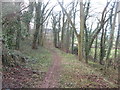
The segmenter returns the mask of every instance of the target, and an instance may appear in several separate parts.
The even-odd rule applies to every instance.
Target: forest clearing
[[[32,89],[47,88],[74,88],[91,89],[95,88],[100,89],[98,88],[105,89],[119,89],[120,85],[120,52],[120,4],[119,0],[94,1],[90,0],[30,0],[14,1],[6,1],[0,2],[1,12],[1,22],[0,43],[0,48],[2,53],[0,53],[2,59],[1,60],[0,73],[2,84],[2,89],[11,89],[9,90],[28,88]]]

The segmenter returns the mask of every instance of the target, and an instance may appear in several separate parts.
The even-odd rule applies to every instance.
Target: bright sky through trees
[[[93,17],[89,18],[88,25],[91,25],[92,21],[93,22],[95,23],[93,24],[95,29],[97,24],[97,19],[95,19],[98,18],[102,17],[101,16],[101,12],[103,11],[104,7],[108,1],[112,1],[110,0],[91,0],[91,8],[90,13],[94,15],[94,17],[96,17],[96,18],[92,18]],[[56,6],[53,11],[56,12],[61,11],[61,7],[58,5],[57,0],[50,0],[50,3],[48,7],[46,8],[49,8],[55,5],[56,5]],[[76,21],[76,28],[79,29],[80,27],[78,26],[80,26],[78,22],[80,22],[79,15],[79,11],[77,12]],[[76,0],[59,0],[61,3],[63,1],[65,6],[67,6],[70,2],[74,1],[78,1]],[[46,3],[47,3],[48,0],[36,0],[38,1],[42,1]],[[48,28],[51,28],[52,24],[51,26],[51,23],[49,23]],[[28,0],[24,0],[26,3],[27,5],[28,1]],[[79,6],[78,4],[77,10],[79,10]],[[89,0],[83,0],[85,2]],[[32,28],[33,26],[33,24],[31,23]],[[32,0],[30,1],[35,1],[33,0]],[[111,0],[113,1],[115,0]]]

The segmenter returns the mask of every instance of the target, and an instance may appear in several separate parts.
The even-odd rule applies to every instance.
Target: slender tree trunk
[[[29,23],[27,23],[27,33],[29,37],[30,32],[29,28],[30,29]]]
[[[61,25],[61,12],[59,12],[59,16],[58,29],[59,29],[58,32],[58,43],[57,41],[58,45],[58,48],[60,48],[60,37]]]
[[[32,47],[33,49],[37,49],[37,42],[39,33],[40,23],[40,9],[41,5],[40,7],[40,1],[37,6],[36,4],[36,28],[33,39],[33,43]]]
[[[20,45],[21,35],[21,24],[20,15],[18,15],[17,18],[17,26],[18,26],[16,39],[16,45],[15,49],[18,50],[20,49]],[[19,11],[20,9],[20,3],[22,2],[17,2],[14,4],[18,5]],[[20,14],[21,14],[21,13],[20,12]]]
[[[89,53],[88,52],[89,41],[88,38],[89,38],[88,33],[86,26],[87,25],[83,25],[85,26],[85,59],[88,60]]]
[[[59,36],[59,32],[58,30],[57,39],[57,46],[59,49],[59,41],[60,43]]]
[[[96,36],[95,46],[95,50],[94,59],[94,63],[97,59],[97,50],[98,46],[97,48],[98,40],[98,38]]]
[[[118,45],[120,42],[120,12],[118,14],[118,29],[116,42],[115,47],[115,56],[114,56],[116,60],[117,55],[117,51]],[[118,3],[118,7],[117,11],[120,11],[120,1]]]
[[[105,49],[104,51],[105,46],[104,45],[104,27],[102,30],[101,40],[100,45],[100,61],[99,62],[102,66],[103,62],[103,60],[105,53]]]
[[[74,30],[72,30],[72,55],[74,52]]]
[[[78,38],[78,54],[79,60],[82,60],[83,58],[83,41],[84,27],[84,14],[83,5],[83,1],[84,0],[80,1],[80,33],[77,38]],[[88,61],[85,62],[88,63]]]
[[[118,26],[119,24],[118,28],[119,26],[118,32],[119,30],[119,41],[118,39],[119,45],[118,45],[120,48],[120,12],[118,14]],[[120,73],[118,73],[118,88],[120,88]],[[118,71],[120,71],[120,60],[117,61],[118,67]],[[120,1],[119,2],[118,7],[118,11],[120,11]],[[120,58],[120,53],[118,53],[118,58]]]
[[[66,42],[67,40],[66,45],[66,52],[68,53],[69,52],[70,42],[70,34],[69,25],[69,21],[67,27],[67,31],[66,35],[67,33]]]
[[[118,50],[118,45],[120,41],[120,23],[118,26],[118,31],[116,40],[115,47],[115,54],[114,59],[115,57],[114,64],[114,69],[116,69],[116,64],[117,62],[119,66],[118,57],[119,59],[118,54],[117,50],[118,52],[117,48]]]
[[[87,22],[87,18],[89,13],[90,4],[90,0],[87,0],[89,1],[85,4],[87,5],[86,9],[84,9],[85,13],[84,25],[85,33],[85,39],[84,37],[85,41],[85,60],[88,61],[88,60],[89,52],[88,54],[89,50],[89,46],[88,48],[89,44],[89,36],[86,20]],[[92,25],[91,26],[92,28]]]
[[[63,48],[64,40],[63,42],[64,38],[64,36],[65,24],[64,26],[65,22],[65,14],[63,12],[63,17],[62,21],[63,25],[62,26],[61,39],[61,46],[62,50]]]
[[[33,42],[32,49],[37,49],[37,42],[36,44],[37,41],[39,30],[37,27],[36,30],[34,34]]]
[[[106,58],[107,66],[108,68],[109,66],[110,61],[109,63],[109,57],[111,53],[111,51],[113,44],[114,32],[115,28],[115,24],[117,13],[118,1],[116,4],[116,8],[113,20],[112,27],[110,35],[110,39],[109,42],[110,40],[109,45],[107,54]]]
[[[39,30],[38,40],[37,42],[39,46],[40,44],[40,31]],[[40,30],[41,30],[41,24],[40,26]]]
[[[27,32],[29,37],[30,33],[30,24],[31,20],[33,17],[34,5],[34,3],[33,2],[29,2],[30,7],[29,5],[28,10],[29,16],[28,17],[30,18],[26,18],[28,19],[26,25],[27,23]],[[31,17],[29,17],[30,15]],[[31,15],[32,15],[33,16],[31,16]]]
[[[79,60],[82,60],[83,59],[82,48],[80,35],[79,34],[77,38],[78,42],[78,56]]]
[[[115,47],[115,56],[114,56],[116,60],[117,54],[117,50],[119,41],[120,35],[120,23],[118,26],[118,30],[117,35]]]
[[[16,50],[19,50],[20,49],[20,45],[21,35],[21,27],[20,16],[17,17],[18,27],[16,40]]]
[[[75,34],[74,36],[74,30],[72,30],[72,55],[74,52],[74,38]],[[74,14],[73,21],[74,26],[75,24],[75,17],[76,13],[74,12],[73,16]],[[74,5],[73,4],[73,6],[74,6]],[[75,9],[75,11],[76,11],[76,10]],[[74,29],[74,28],[73,27],[73,29]]]
[[[43,46],[43,38],[44,40],[43,35],[43,28],[44,30],[43,25],[41,25],[40,36],[40,46]]]
[[[57,33],[54,33],[54,45],[57,49]]]
[[[53,16],[52,21],[53,21],[52,24],[53,32],[54,38],[54,42],[53,40],[54,44],[54,45],[57,49],[58,36],[58,31],[56,27],[57,25],[56,14],[55,17],[52,13],[52,18]]]

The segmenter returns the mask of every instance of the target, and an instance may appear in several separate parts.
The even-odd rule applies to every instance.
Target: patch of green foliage
[[[52,60],[50,52],[46,49],[47,48],[41,47],[39,45],[38,49],[32,49],[31,47],[31,43],[33,43],[29,41],[31,40],[26,40],[22,42],[22,45],[21,52],[25,54],[26,55],[28,55],[31,61],[29,61],[27,65],[29,66],[27,67],[31,67],[33,70],[37,70],[41,72],[47,72],[49,67],[51,66],[51,60]]]
[[[110,57],[111,59],[114,58],[115,54],[115,49],[113,47],[111,50]],[[95,53],[95,48],[91,48],[90,56],[91,55],[93,58]],[[100,48],[97,48],[97,57],[99,60],[100,56]],[[119,55],[120,50],[119,48],[117,52]],[[108,53],[106,51],[105,55]],[[106,57],[107,56],[105,56],[105,57]]]

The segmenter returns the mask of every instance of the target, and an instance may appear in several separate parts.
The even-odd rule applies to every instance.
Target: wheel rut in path
[[[52,55],[53,63],[52,61],[52,66],[51,66],[46,74],[45,78],[42,83],[41,88],[56,88],[60,85],[58,85],[58,81],[60,73],[60,66],[61,58],[58,54],[54,49],[49,49]]]

